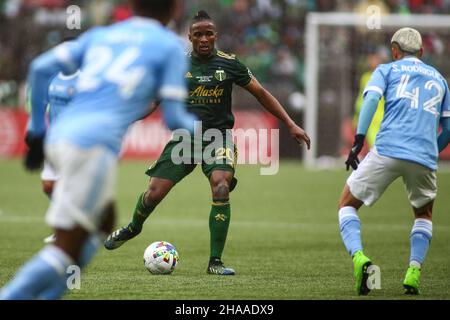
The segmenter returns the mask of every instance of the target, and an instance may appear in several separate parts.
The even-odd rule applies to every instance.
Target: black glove
[[[361,134],[357,134],[355,137],[354,143],[351,150],[345,163],[346,165],[346,170],[348,171],[350,166],[354,170],[356,170],[358,166],[359,162],[358,156],[362,149],[364,144],[365,135]]]
[[[25,157],[24,161],[24,165],[26,169],[32,171],[37,170],[41,168],[44,160],[44,148],[43,146],[44,136],[33,136],[29,133],[27,133],[25,138],[25,142],[28,148]]]

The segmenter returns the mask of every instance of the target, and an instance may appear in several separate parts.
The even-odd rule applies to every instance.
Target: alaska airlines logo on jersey
[[[214,76],[218,81],[222,81],[226,80],[227,76],[226,72],[224,70],[220,69],[218,71],[217,69]]]
[[[192,73],[191,72],[187,72],[185,76],[185,78],[192,78]]]
[[[224,93],[224,89],[222,89],[218,86],[212,89],[207,89],[204,85],[200,85],[202,86],[198,86],[195,90],[190,91],[189,95],[192,97],[194,96],[201,97],[213,97],[217,98],[222,97]]]

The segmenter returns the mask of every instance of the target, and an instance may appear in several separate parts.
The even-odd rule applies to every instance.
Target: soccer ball
[[[155,274],[171,274],[175,268],[178,262],[179,258],[178,253],[173,245],[168,242],[164,241],[159,241],[151,244],[147,247],[144,253],[144,266],[150,273]]]

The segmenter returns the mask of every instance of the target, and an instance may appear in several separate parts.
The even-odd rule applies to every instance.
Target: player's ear
[[[418,58],[421,58],[423,56],[424,50],[422,46],[419,50],[418,55],[417,54]]]
[[[400,59],[401,57],[401,55],[399,47],[396,43],[393,43],[391,46],[391,50],[393,59],[396,60]]]
[[[391,46],[391,53],[393,60],[396,60],[396,49],[393,43]]]

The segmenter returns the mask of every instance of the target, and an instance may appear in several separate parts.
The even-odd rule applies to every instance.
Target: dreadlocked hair
[[[212,21],[212,19],[206,11],[202,10],[201,10],[199,11],[198,11],[196,15],[195,15],[193,19],[193,23],[196,23],[201,21],[210,20]]]

